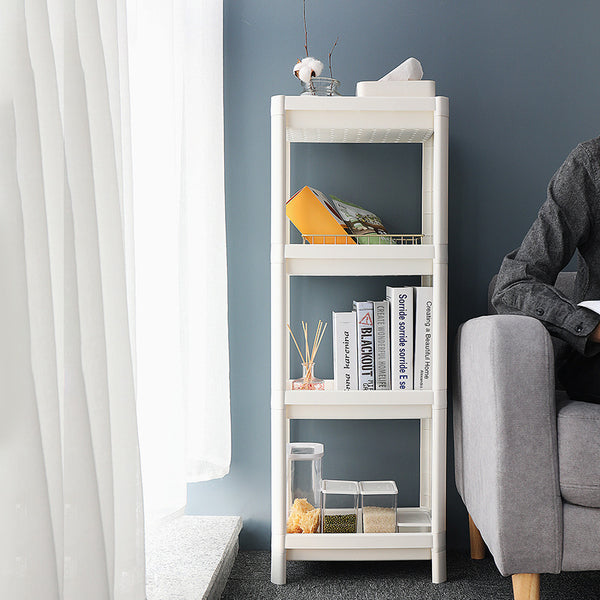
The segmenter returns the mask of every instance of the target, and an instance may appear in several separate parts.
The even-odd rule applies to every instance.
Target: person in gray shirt
[[[586,300],[600,300],[600,138],[596,138],[579,145],[572,151],[549,183],[546,200],[520,247],[507,255],[503,260],[492,299],[492,303],[498,312],[531,316],[541,321],[553,337],[555,348],[557,377],[571,399],[600,403],[600,315],[590,309],[578,306],[579,302]],[[577,251],[578,262],[573,299],[568,299],[554,287],[558,275]]]

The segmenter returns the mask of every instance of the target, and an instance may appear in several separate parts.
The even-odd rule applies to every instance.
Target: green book
[[[359,244],[382,245],[388,245],[393,243],[391,238],[382,223],[381,219],[373,213],[363,208],[340,199],[332,195],[331,197],[338,212]]]

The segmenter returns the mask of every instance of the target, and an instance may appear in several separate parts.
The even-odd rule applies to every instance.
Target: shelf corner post
[[[448,241],[448,156],[449,106],[448,99],[444,97],[436,97],[434,116],[433,169],[433,209],[434,215],[433,240],[435,251],[433,280],[434,292],[434,332],[433,378],[434,404],[432,414],[432,530],[433,537],[432,558],[432,582],[439,583],[446,581],[446,449],[447,427],[447,307],[448,263],[447,255]]]
[[[285,354],[286,348],[286,278],[284,254],[286,223],[285,218],[287,159],[285,104],[285,96],[273,96],[271,102],[271,476],[271,498],[272,502],[271,517],[271,581],[276,584],[286,584],[285,524],[286,480],[286,426],[284,405],[286,368]]]

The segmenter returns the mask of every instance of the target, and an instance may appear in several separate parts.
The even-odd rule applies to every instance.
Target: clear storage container
[[[357,533],[358,511],[358,501],[359,491],[358,482],[354,481],[336,480],[323,480],[321,487],[321,533]]]
[[[308,443],[296,442],[287,444],[288,478],[287,505],[288,515],[295,499],[305,499],[315,508],[319,508],[320,502],[321,474],[321,465],[324,452],[324,447],[322,443]]]
[[[362,527],[363,533],[396,533],[397,497],[398,491],[395,481],[360,481],[359,485],[362,513]]]

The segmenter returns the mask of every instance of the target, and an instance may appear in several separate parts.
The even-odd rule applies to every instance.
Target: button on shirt
[[[541,321],[553,336],[560,338],[581,354],[590,357],[600,352],[600,344],[592,342],[587,338],[600,322],[600,314],[576,305],[583,300],[600,300],[600,137],[578,145],[550,181],[546,200],[539,211],[538,216],[519,248],[508,254],[503,261],[498,277],[492,303],[498,312],[531,316]],[[574,298],[568,299],[554,287],[558,274],[569,262],[577,250],[579,254],[578,267],[575,281]]]

